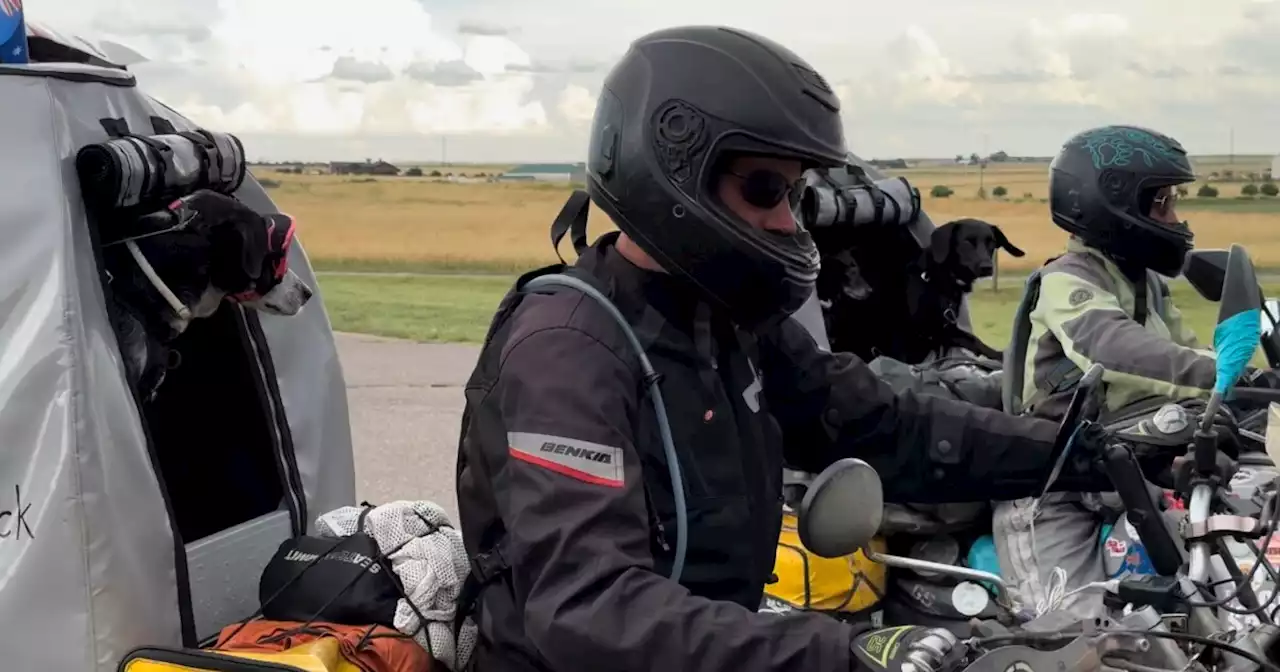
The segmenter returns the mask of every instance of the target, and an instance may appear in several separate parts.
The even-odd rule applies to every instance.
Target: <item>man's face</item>
[[[1149,216],[1152,219],[1163,224],[1177,225],[1181,223],[1176,212],[1176,206],[1178,195],[1175,187],[1167,186],[1158,190],[1153,200]]]
[[[719,181],[718,194],[723,203],[733,212],[758,230],[785,235],[796,234],[803,173],[800,161],[754,156],[743,156],[733,160]]]

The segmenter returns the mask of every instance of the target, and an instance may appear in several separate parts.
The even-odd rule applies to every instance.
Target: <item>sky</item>
[[[1257,154],[1280,152],[1280,0],[1080,0],[1058,3],[1011,0],[775,1],[697,0],[27,0],[26,14],[59,30],[125,45],[149,59],[131,67],[143,89],[204,127],[237,134],[253,160],[308,161],[383,159],[394,162],[585,161],[589,125],[602,80],[633,39],[653,30],[680,24],[721,24],[757,32],[792,48],[834,84],[841,99],[849,148],[864,158],[941,157],[1002,150],[1014,155],[1050,156],[1069,135],[1088,127],[1110,123],[1138,123],[1171,134],[1196,155],[1226,153]]]

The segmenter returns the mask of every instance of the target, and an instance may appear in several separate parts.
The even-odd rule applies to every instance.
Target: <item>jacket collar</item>
[[[635,331],[644,347],[656,346],[672,352],[696,352],[699,358],[710,358],[715,356],[712,332],[713,311],[684,277],[642,269],[623,257],[615,248],[619,233],[615,231],[600,236],[578,260],[576,265],[601,280],[609,290],[609,297]]]
[[[1103,266],[1107,274],[1117,282],[1127,285],[1132,284],[1117,263],[1102,251],[1087,244],[1076,236],[1071,236],[1067,244],[1067,251],[1087,255]]]

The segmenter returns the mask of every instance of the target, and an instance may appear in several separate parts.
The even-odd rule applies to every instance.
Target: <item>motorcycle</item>
[[[1085,457],[1100,461],[1125,504],[1126,514],[1148,551],[1155,574],[1125,576],[1083,588],[1104,590],[1122,616],[1074,622],[1065,612],[1050,612],[1011,627],[1001,622],[972,620],[969,632],[960,636],[945,628],[902,626],[864,633],[855,647],[873,658],[895,656],[888,642],[901,642],[903,671],[920,672],[1030,672],[1043,669],[1061,672],[1188,670],[1244,672],[1280,670],[1280,628],[1274,624],[1274,594],[1261,603],[1249,583],[1261,567],[1273,582],[1280,577],[1258,546],[1265,550],[1280,529],[1280,499],[1274,478],[1249,499],[1259,505],[1256,511],[1240,513],[1239,498],[1231,498],[1228,475],[1238,465],[1216,454],[1215,412],[1249,361],[1258,337],[1257,313],[1261,300],[1252,266],[1242,248],[1232,246],[1215,341],[1219,345],[1218,384],[1203,412],[1197,413],[1177,404],[1156,409],[1113,439],[1100,454]],[[882,525],[883,501],[879,477],[869,465],[848,458],[832,465],[812,480],[797,510],[797,533],[804,546],[820,557],[841,557],[862,548]],[[1172,525],[1138,465],[1134,450],[1164,441],[1188,447],[1173,491],[1188,511],[1181,523]],[[1082,422],[1097,422],[1097,404],[1088,403],[1098,392],[1102,367],[1093,367],[1082,380],[1061,423],[1050,480],[1070,456],[1073,435]],[[1246,577],[1233,563],[1232,540],[1252,550],[1256,561]],[[999,586],[998,576],[979,577],[963,567],[929,566],[930,570],[956,577],[973,578]],[[920,567],[931,563],[909,558],[880,558],[892,566]],[[1254,390],[1255,398],[1280,401],[1280,390]],[[1228,620],[1230,614],[1249,614],[1251,623]],[[1003,592],[996,591],[997,601],[1007,607]]]
[[[763,608],[774,610],[793,608],[822,611],[847,620],[867,619],[874,624],[920,624],[947,627],[957,634],[965,632],[971,618],[1002,620],[1009,624],[1027,616],[1004,609],[988,595],[1002,585],[990,576],[963,576],[918,566],[898,566],[886,576],[884,566],[875,561],[886,553],[997,574],[999,569],[989,525],[989,510],[984,503],[927,507],[887,505],[871,554],[860,551],[839,560],[823,560],[795,541],[795,511],[814,475],[788,471],[785,475],[787,511],[772,582],[767,586]],[[1280,472],[1265,452],[1266,407],[1241,416],[1237,429],[1243,450],[1237,461],[1237,470],[1221,496],[1239,515],[1259,514],[1266,487]],[[1140,405],[1111,414],[1104,423],[1108,430],[1146,435],[1148,441],[1174,445],[1189,441],[1189,414],[1204,402],[1184,402],[1180,404]],[[1122,512],[1116,512],[1098,537],[1108,579],[1156,574],[1137,529]],[[1191,253],[1184,274],[1196,290],[1210,300],[1221,301],[1230,252],[1223,250],[1202,250]],[[1270,365],[1280,366],[1279,303],[1271,300],[1261,306],[1259,341]],[[1255,565],[1252,552],[1241,543],[1225,542],[1232,553],[1228,566],[1248,573]],[[1276,584],[1268,573],[1254,575],[1254,589],[1265,598],[1275,594]],[[928,378],[912,379],[901,371],[889,370],[891,386],[919,388]],[[1185,513],[1167,492],[1161,508],[1164,515],[1175,519]],[[1280,542],[1268,551],[1280,557]],[[1057,450],[1061,450],[1068,436],[1061,434]],[[1257,395],[1254,390],[1240,390],[1242,396]],[[982,376],[992,375],[989,367],[979,371]],[[954,381],[946,381],[949,389],[958,387]]]

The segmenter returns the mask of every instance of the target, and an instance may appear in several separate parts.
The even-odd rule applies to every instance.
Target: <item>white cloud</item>
[[[592,94],[587,88],[574,84],[570,84],[563,90],[559,101],[558,110],[566,119],[575,124],[586,125],[592,121],[597,101],[597,96]]]
[[[1129,33],[1130,25],[1128,18],[1112,13],[1076,13],[1070,15],[1062,22],[1063,32],[1069,35],[1085,35],[1113,39],[1122,37]]]
[[[1127,121],[1152,125],[1176,136],[1196,152],[1224,152],[1230,126],[1258,152],[1280,151],[1280,128],[1274,124],[1274,101],[1280,98],[1280,1],[1251,0],[1074,0],[1070,9],[1016,0],[905,0],[857,7],[835,0],[817,0],[798,12],[793,6],[743,4],[729,0],[616,0],[591,6],[562,0],[362,0],[354,6],[347,0],[64,0],[32,4],[27,13],[71,32],[106,37],[141,52],[153,62],[133,67],[145,89],[201,123],[238,134],[266,154],[310,155],[377,152],[408,160],[439,147],[440,136],[448,135],[451,158],[480,160],[579,160],[603,75],[635,36],[674,23],[725,22],[777,39],[810,60],[836,88],[846,111],[848,138],[854,151],[873,156],[949,155],[981,150],[982,137],[1012,153],[1049,153],[1069,134],[1095,123]]]
[[[508,73],[508,68],[530,66],[530,56],[506,36],[468,32],[460,42],[440,32],[419,0],[362,0],[358,12],[341,0],[222,0],[213,19],[170,9],[151,16],[137,6],[159,4],[157,0],[129,0],[132,10],[98,13],[85,23],[88,31],[135,47],[156,62],[135,66],[141,85],[197,122],[235,133],[294,133],[305,136],[408,132],[448,134],[544,132],[548,118],[541,102],[527,98],[535,86],[532,74]],[[462,85],[455,70],[453,80],[409,76],[443,66],[463,67],[475,77]],[[171,75],[171,66],[203,64],[202,77],[148,77],[154,72]],[[238,90],[239,100],[213,99],[210,91]],[[205,37],[196,45],[189,39],[193,34]]]
[[[944,55],[938,45],[926,30],[918,25],[913,24],[908,26],[899,38],[890,44],[889,51],[898,57],[898,67],[888,71],[893,73],[892,81],[897,84],[894,102],[899,105],[908,105],[920,102],[952,104],[963,102],[980,102],[980,97],[969,83],[961,78],[963,74],[960,68]]]

